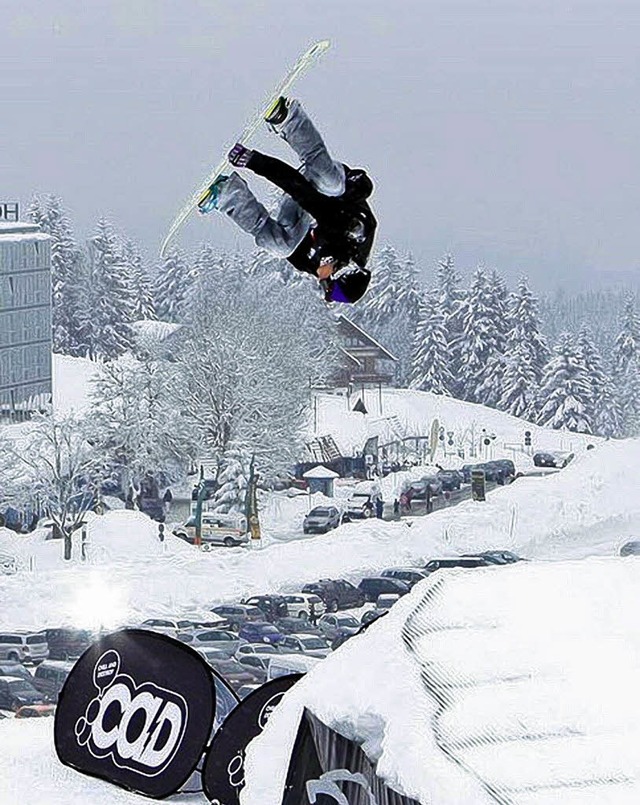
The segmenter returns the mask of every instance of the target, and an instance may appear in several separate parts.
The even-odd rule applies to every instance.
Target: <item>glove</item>
[[[228,160],[233,166],[242,168],[246,167],[254,153],[252,149],[247,148],[240,143],[236,143],[230,151],[228,155]]]

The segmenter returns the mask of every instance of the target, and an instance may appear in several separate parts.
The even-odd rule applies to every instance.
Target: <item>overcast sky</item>
[[[380,239],[407,250],[429,266],[449,250],[464,271],[481,263],[515,276],[526,272],[539,290],[563,284],[572,289],[638,281],[640,261],[640,2],[626,0],[231,0],[0,0],[0,199],[27,202],[35,191],[62,195],[82,239],[104,213],[154,255],[173,216],[259,102],[311,41],[329,37],[334,47],[296,89],[338,159],[366,166],[376,181],[375,208],[380,220]],[[194,218],[181,237],[186,246],[205,239],[249,250],[251,244],[221,217]],[[256,145],[284,156],[284,145],[265,132]]]

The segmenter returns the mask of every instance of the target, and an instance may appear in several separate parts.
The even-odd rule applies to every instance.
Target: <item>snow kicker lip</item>
[[[121,787],[155,798],[163,798],[177,792],[196,769],[208,740],[215,713],[215,690],[211,671],[199,654],[180,642],[166,636],[141,630],[124,630],[104,636],[84,653],[70,674],[60,695],[55,721],[54,736],[56,752],[61,762],[85,774],[103,779]]]

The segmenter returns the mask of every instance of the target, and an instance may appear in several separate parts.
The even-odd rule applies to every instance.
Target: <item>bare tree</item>
[[[81,524],[94,499],[101,468],[97,453],[88,440],[88,426],[86,420],[75,414],[60,416],[45,414],[36,417],[29,423],[21,427],[19,433],[4,434],[0,444],[0,472],[7,495],[17,502],[23,503],[38,497],[55,530],[64,537],[64,559],[71,560],[72,534]]]

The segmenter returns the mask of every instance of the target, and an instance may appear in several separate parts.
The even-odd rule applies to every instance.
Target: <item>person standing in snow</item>
[[[383,518],[384,507],[384,503],[381,498],[377,498],[375,504],[376,516],[379,520]]]
[[[366,199],[373,193],[373,183],[365,171],[335,161],[330,155],[320,135],[298,101],[280,96],[266,115],[266,123],[289,144],[302,162],[299,171],[284,162],[238,143],[229,151],[228,160],[234,167],[247,169],[267,179],[286,193],[275,217],[271,217],[237,172],[217,177],[199,206],[201,214],[217,210],[227,215],[237,225],[253,237],[257,246],[287,260],[298,270],[316,277],[321,284],[326,302],[354,303],[364,295],[370,280],[370,271],[366,267],[374,240],[377,222]]]

